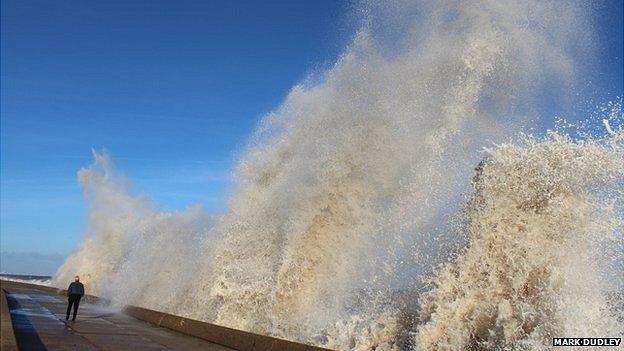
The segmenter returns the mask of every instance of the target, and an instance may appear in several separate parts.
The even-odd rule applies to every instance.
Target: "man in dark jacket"
[[[68,320],[70,315],[70,311],[73,304],[73,316],[72,321],[75,321],[79,304],[81,298],[84,294],[84,288],[83,284],[79,282],[79,276],[75,276],[75,281],[70,284],[67,291],[68,295],[68,305],[67,309],[66,320]]]

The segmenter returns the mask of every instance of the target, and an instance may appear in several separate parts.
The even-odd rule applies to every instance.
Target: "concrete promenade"
[[[232,349],[197,338],[152,325],[136,319],[118,311],[82,300],[76,322],[65,322],[67,300],[62,296],[8,282],[3,282],[2,287],[5,291],[18,350],[186,350],[228,351]]]
[[[193,350],[220,351],[236,350],[249,351],[313,351],[322,349],[306,345],[261,335],[254,334],[131,306],[122,311],[107,307],[95,297],[87,296],[81,301],[76,322],[65,321],[67,302],[64,291],[53,288],[12,282],[2,280],[1,284],[3,305],[2,316],[2,350],[10,351],[17,350]]]

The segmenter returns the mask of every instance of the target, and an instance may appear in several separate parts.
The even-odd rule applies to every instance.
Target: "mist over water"
[[[543,88],[548,82],[549,96],[565,95],[577,80],[574,64],[586,54],[578,49],[591,39],[588,10],[573,2],[499,1],[394,2],[384,5],[361,4],[362,26],[335,65],[294,87],[280,107],[262,119],[235,171],[234,190],[226,213],[211,216],[199,207],[172,213],[160,211],[149,200],[131,195],[127,181],[116,171],[108,154],[94,153],[94,163],[77,174],[89,206],[89,228],[78,251],[59,269],[54,281],[62,285],[79,273],[91,292],[121,305],[134,304],[232,327],[338,349],[372,350],[415,349],[544,349],[553,336],[617,336],[622,330],[621,312],[609,299],[624,287],[623,203],[624,160],[621,104],[616,100],[601,116],[602,135],[571,138],[566,131],[552,132],[543,137],[520,137],[539,117],[536,103],[543,103]]]

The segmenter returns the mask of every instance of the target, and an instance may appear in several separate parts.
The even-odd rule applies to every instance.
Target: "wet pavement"
[[[76,322],[65,322],[67,302],[65,297],[34,289],[9,288],[3,287],[6,292],[10,313],[19,350],[189,350],[228,351],[232,349],[146,323],[108,307],[81,301]]]

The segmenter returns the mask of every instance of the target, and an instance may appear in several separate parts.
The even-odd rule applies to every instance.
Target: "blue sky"
[[[0,187],[1,193],[0,243],[2,252],[23,253],[61,257],[76,248],[85,226],[85,210],[75,172],[91,162],[91,149],[108,148],[119,168],[132,180],[137,191],[147,195],[164,209],[180,209],[199,203],[214,213],[223,210],[227,196],[227,181],[235,156],[243,147],[259,118],[279,105],[291,87],[309,73],[332,65],[352,33],[349,3],[341,1],[107,1],[99,2],[10,0],[2,2],[1,133]],[[597,7],[598,54],[596,64],[592,69],[592,89],[586,93],[589,105],[622,95],[622,1],[611,1]],[[5,260],[1,271],[33,271],[36,265],[9,266]]]

